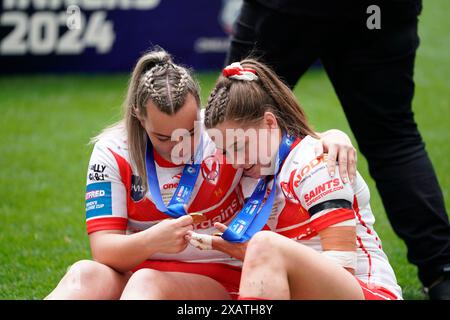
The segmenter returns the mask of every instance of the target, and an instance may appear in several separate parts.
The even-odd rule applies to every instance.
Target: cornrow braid
[[[169,67],[171,67],[175,70],[177,69],[173,68],[173,64],[171,64],[166,68],[165,73],[165,83],[167,96],[166,99],[166,105],[170,106],[171,110],[170,114],[171,113],[175,113],[175,109],[173,96],[172,95],[173,87],[171,84],[169,76],[170,76],[169,72],[168,71]]]
[[[150,70],[146,71],[142,77],[142,87],[154,103],[161,107],[168,108],[171,114],[175,113],[182,104],[183,106],[187,92],[195,92],[198,96],[198,88],[190,73],[185,68],[175,65],[170,61],[154,65]]]
[[[176,67],[177,70],[180,76],[180,79],[175,89],[174,100],[178,101],[184,97],[187,89],[187,85],[191,76],[188,73],[185,69],[180,67]]]
[[[205,112],[205,125],[207,128],[211,128],[224,121],[226,109],[226,107],[229,101],[229,89],[225,86],[220,87],[216,87],[210,95]]]
[[[152,100],[159,105],[163,105],[164,104],[164,100],[161,93],[158,92],[155,87],[155,79],[156,77],[165,73],[167,74],[167,69],[169,68],[170,64],[169,62],[165,62],[163,63],[159,63],[154,66],[144,74],[144,79],[143,83],[145,88],[149,94]]]

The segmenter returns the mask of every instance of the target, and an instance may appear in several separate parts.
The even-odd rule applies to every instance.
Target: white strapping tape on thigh
[[[198,249],[203,250],[212,250],[212,236],[210,235],[197,233],[193,232],[190,240],[189,241],[190,244]]]
[[[357,253],[353,251],[341,251],[329,250],[327,251],[323,251],[322,254],[327,257],[331,259],[337,264],[345,268],[350,268],[356,270],[357,260]]]

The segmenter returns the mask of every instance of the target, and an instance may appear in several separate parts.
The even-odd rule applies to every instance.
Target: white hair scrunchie
[[[224,68],[222,74],[226,77],[232,79],[244,81],[254,81],[258,80],[258,76],[256,75],[256,71],[250,68],[243,68],[239,62],[235,62]]]

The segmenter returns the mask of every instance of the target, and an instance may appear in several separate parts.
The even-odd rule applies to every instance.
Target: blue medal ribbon
[[[275,173],[273,177],[273,182],[272,187],[266,201],[264,201],[268,186],[268,177],[261,178],[252,194],[241,210],[236,216],[221,237],[230,242],[240,243],[248,241],[253,235],[261,230],[267,222],[270,216],[275,198],[277,182],[277,177],[280,166],[288,155],[292,145],[295,140],[295,137],[284,134],[279,147],[275,164]]]
[[[193,191],[198,176],[201,169],[201,163],[203,159],[203,140],[201,136],[200,142],[196,150],[194,160],[192,164],[186,164],[183,169],[182,175],[178,185],[170,201],[167,206],[163,202],[156,170],[153,151],[153,147],[149,138],[147,139],[146,154],[146,161],[147,179],[150,193],[154,203],[158,210],[174,218],[177,218],[187,214],[184,206],[189,200]]]

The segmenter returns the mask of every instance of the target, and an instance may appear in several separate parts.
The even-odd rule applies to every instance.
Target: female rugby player
[[[190,241],[199,248],[220,250],[244,261],[240,292],[241,298],[272,299],[402,299],[401,290],[373,226],[375,220],[370,207],[370,192],[362,177],[358,173],[354,182],[346,183],[339,173],[331,177],[326,168],[326,155],[317,156],[313,150],[318,138],[307,121],[304,113],[290,90],[268,67],[257,61],[249,59],[225,68],[210,96],[205,114],[205,126],[220,131],[215,135],[217,147],[232,161],[241,157],[244,161],[235,165],[272,188],[266,191],[265,202],[258,208],[257,189],[248,201],[255,204],[256,209],[251,215],[258,217],[267,205],[272,206],[265,230],[255,234],[248,242],[238,240],[241,232],[251,221],[249,217],[243,215],[228,227],[216,222],[216,227],[226,235],[226,241],[218,236],[208,237],[189,231]],[[257,132],[256,153],[250,153],[250,135],[235,135],[231,140],[226,132],[241,129]],[[269,165],[261,160],[265,152],[269,152],[271,160]],[[277,141],[274,149],[269,147],[272,141]]]

